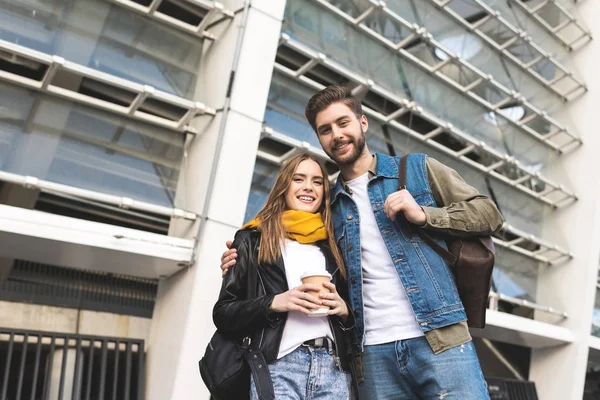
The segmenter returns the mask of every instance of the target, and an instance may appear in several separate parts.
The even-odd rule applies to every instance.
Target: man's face
[[[316,119],[317,134],[321,145],[326,154],[339,165],[345,165],[354,163],[360,156],[365,149],[365,133],[368,127],[367,117],[363,115],[359,119],[350,108],[342,102],[336,102],[317,114]]]

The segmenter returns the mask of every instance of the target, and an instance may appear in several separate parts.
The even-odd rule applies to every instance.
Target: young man
[[[356,321],[355,351],[362,355],[362,369],[364,380],[359,386],[361,399],[442,399],[480,400],[489,398],[486,386],[466,322],[466,316],[449,266],[426,244],[408,229],[408,223],[423,227],[434,235],[446,233],[465,236],[490,234],[500,228],[503,222],[501,215],[492,201],[465,183],[454,170],[423,154],[412,154],[407,161],[407,190],[398,190],[398,159],[381,154],[371,155],[364,139],[369,124],[359,101],[344,87],[330,86],[314,95],[306,105],[306,117],[318,136],[324,151],[338,164],[341,173],[331,198],[336,241],[342,252],[347,266],[350,300]],[[223,254],[221,267],[224,272],[235,263],[235,251],[229,250]]]

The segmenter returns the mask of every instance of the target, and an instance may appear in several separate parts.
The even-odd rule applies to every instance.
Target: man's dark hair
[[[316,121],[317,114],[325,109],[334,103],[342,102],[351,109],[358,119],[362,114],[362,109],[361,102],[355,97],[354,97],[349,89],[341,86],[331,85],[313,95],[308,102],[305,109],[305,116],[315,132],[317,132]]]

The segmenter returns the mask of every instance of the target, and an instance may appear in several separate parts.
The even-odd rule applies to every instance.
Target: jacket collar
[[[397,178],[399,173],[398,166],[395,158],[390,156],[379,153],[375,153],[373,156],[373,160],[369,168],[369,178],[378,177]],[[344,180],[341,174],[337,178],[336,184],[332,192],[331,199],[332,203],[336,201],[338,197],[342,192],[351,193]]]

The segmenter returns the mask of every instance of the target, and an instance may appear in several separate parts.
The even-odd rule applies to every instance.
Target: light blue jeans
[[[474,345],[470,342],[434,355],[425,337],[420,337],[385,344],[365,346],[362,361],[364,380],[359,386],[361,400],[435,400],[439,399],[452,400],[489,400],[487,386],[482,373]]]
[[[314,399],[325,400],[350,400],[350,375],[337,369],[333,355],[328,353],[327,349],[301,346],[291,353],[269,364],[269,371],[273,382],[275,398],[277,400],[310,400]],[[258,400],[254,381],[251,379],[251,400]]]

